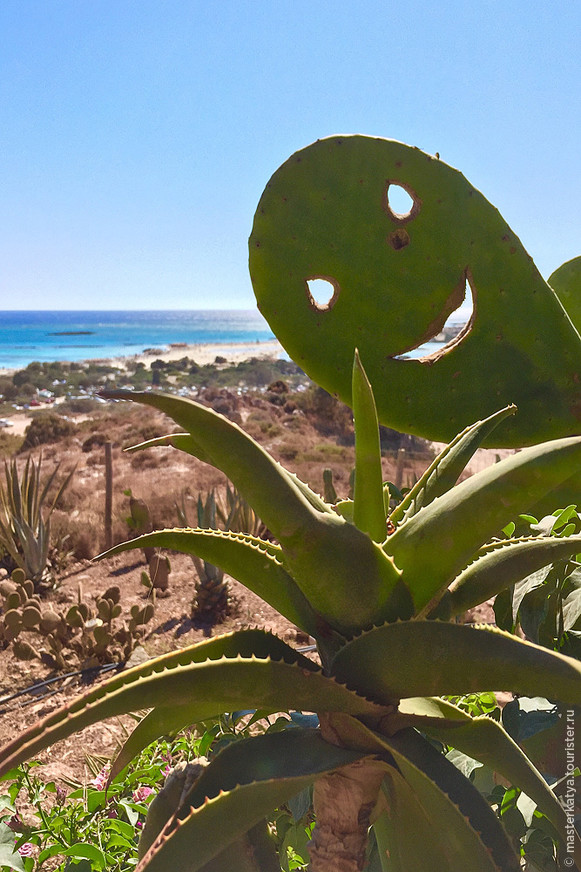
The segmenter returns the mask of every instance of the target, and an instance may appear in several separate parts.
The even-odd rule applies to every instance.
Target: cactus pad
[[[548,280],[549,285],[553,288],[577,330],[581,333],[581,256],[565,263],[552,273]]]
[[[420,150],[392,141],[361,136],[322,139],[291,156],[271,178],[258,205],[250,242],[250,271],[259,308],[292,358],[319,384],[351,404],[350,374],[354,351],[357,347],[374,391],[381,423],[432,439],[447,440],[471,421],[491,414],[502,405],[517,404],[520,414],[503,422],[488,444],[518,446],[557,437],[581,433],[581,337],[553,290],[540,275],[523,246],[495,208],[458,171]],[[473,313],[462,333],[431,356],[409,359],[402,356],[434,338],[469,293],[473,298]],[[403,214],[392,200],[397,189],[407,192],[410,206]],[[318,301],[313,290],[315,280],[327,281],[328,299]]]

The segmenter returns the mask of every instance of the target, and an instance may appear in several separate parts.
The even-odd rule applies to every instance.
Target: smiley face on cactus
[[[290,157],[271,178],[257,208],[250,243],[250,271],[259,308],[292,358],[318,383],[350,404],[349,370],[355,346],[359,348],[375,392],[380,420],[387,425],[433,439],[448,440],[471,421],[511,402],[519,406],[519,415],[499,427],[496,444],[517,445],[581,432],[581,339],[559,300],[537,270],[519,240],[494,207],[459,172],[432,156],[398,142],[361,136],[323,138]],[[432,355],[408,360],[401,356],[434,338],[466,297],[473,299],[473,313],[459,336]],[[328,284],[328,297],[318,301],[311,289],[322,280]],[[398,189],[406,192],[410,202],[402,213],[393,196]]]

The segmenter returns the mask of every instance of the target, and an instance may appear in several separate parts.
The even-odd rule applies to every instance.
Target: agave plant
[[[151,709],[127,741],[113,765],[113,775],[154,738],[224,712],[252,708],[267,712],[295,710],[318,715],[318,724],[240,740],[217,754],[181,798],[140,862],[139,870],[245,870],[255,872],[281,868],[274,848],[265,836],[265,818],[272,810],[312,783],[317,821],[309,851],[314,872],[363,870],[371,831],[377,843],[377,870],[462,870],[466,872],[516,872],[521,864],[497,817],[475,787],[433,744],[436,739],[482,761],[525,792],[548,818],[556,841],[564,839],[565,813],[547,783],[499,723],[488,717],[472,717],[441,696],[498,689],[581,704],[581,663],[488,626],[473,627],[449,620],[539,567],[581,550],[581,536],[513,539],[486,545],[523,507],[572,474],[581,461],[581,437],[569,437],[531,447],[456,485],[457,479],[479,444],[516,409],[508,407],[466,429],[448,445],[399,505],[389,513],[389,494],[383,483],[377,419],[372,390],[357,356],[352,377],[356,443],[355,498],[331,505],[280,465],[239,427],[202,405],[170,395],[113,391],[107,396],[140,402],[166,412],[184,431],[136,447],[171,445],[223,470],[276,537],[276,543],[244,534],[205,529],[174,529],[152,533],[115,547],[108,554],[149,545],[180,550],[222,567],[317,641],[320,665],[260,628],[234,632],[149,661],[106,682],[29,729],[0,753],[3,772],[50,744],[103,718],[146,707]],[[262,834],[260,853],[252,852],[257,832]]]
[[[193,552],[191,556],[198,576],[195,585],[196,592],[193,606],[194,614],[204,620],[217,622],[224,617],[228,610],[229,591],[227,582],[224,578],[224,571],[205,560],[202,560]],[[211,490],[206,495],[205,501],[199,493],[196,507],[197,511],[197,528],[218,529],[217,517],[219,517],[224,529],[229,530],[229,519],[217,504],[215,491]],[[184,494],[182,500],[181,506],[175,504],[179,523],[184,527],[189,525]]]
[[[19,567],[24,571],[27,578],[38,584],[43,578],[47,567],[50,541],[50,517],[61,496],[69,484],[75,470],[70,471],[60,484],[52,500],[48,502],[48,494],[58,474],[59,466],[57,466],[43,484],[42,479],[42,455],[36,463],[30,456],[20,474],[15,460],[4,463],[5,485],[0,482],[0,546],[8,555],[13,566]]]

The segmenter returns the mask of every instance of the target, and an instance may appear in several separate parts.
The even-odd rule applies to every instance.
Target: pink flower
[[[23,843],[18,849],[18,851],[21,856],[28,857],[32,856],[34,851],[34,845],[30,843]]]
[[[101,770],[97,776],[89,782],[93,786],[98,790],[104,790],[106,786],[110,771],[110,764],[106,764]]]
[[[118,813],[115,808],[111,808],[107,813],[107,817],[110,819],[114,819],[118,818]]]
[[[148,796],[154,792],[153,788],[146,786],[141,786],[135,790],[132,795],[135,802],[143,802]]]
[[[173,771],[172,768],[169,763],[168,763],[164,769],[162,770],[162,774],[165,778],[166,777]]]

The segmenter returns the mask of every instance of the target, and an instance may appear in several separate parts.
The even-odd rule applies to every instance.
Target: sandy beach
[[[225,358],[229,364],[234,364],[253,358],[265,359],[270,358],[277,358],[285,352],[277,339],[272,340],[238,343],[204,343],[194,344],[178,343],[154,349],[147,349],[139,354],[109,358],[89,358],[80,360],[79,363],[99,363],[125,370],[130,369],[140,362],[149,367],[152,361],[159,359],[165,362],[175,361],[187,356],[199,365],[203,365],[214,362],[217,356]],[[0,368],[0,376],[10,376],[14,374],[15,368]]]
[[[232,343],[224,344],[212,343],[188,344],[177,343],[162,349],[151,349],[137,355],[108,359],[106,363],[113,366],[128,369],[141,362],[147,367],[157,358],[167,362],[178,360],[187,356],[199,365],[214,363],[217,356],[224,358],[230,364],[235,364],[251,358],[265,359],[270,358],[277,358],[285,352],[277,339],[265,341],[259,341],[248,343]]]

